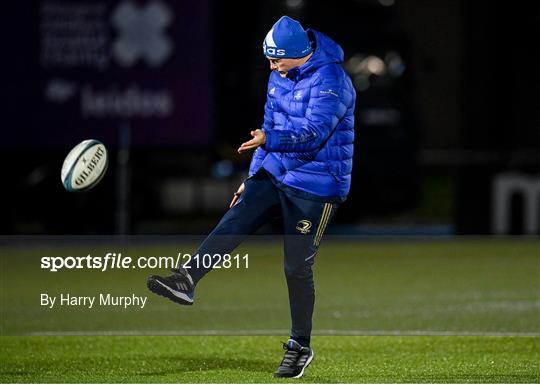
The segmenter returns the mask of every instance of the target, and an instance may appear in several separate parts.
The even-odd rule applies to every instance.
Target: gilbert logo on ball
[[[89,139],[80,143],[71,150],[64,161],[61,172],[61,179],[64,187],[71,192],[85,191],[94,187],[102,178],[106,171],[108,163],[108,156],[106,148],[99,140]]]

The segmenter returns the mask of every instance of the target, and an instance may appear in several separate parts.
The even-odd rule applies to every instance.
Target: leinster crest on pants
[[[307,234],[309,233],[312,226],[312,223],[308,220],[299,220],[295,228],[303,234]]]

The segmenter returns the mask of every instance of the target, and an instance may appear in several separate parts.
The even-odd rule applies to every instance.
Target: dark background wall
[[[494,232],[493,184],[501,173],[518,174],[533,187],[540,172],[540,136],[538,63],[539,5],[532,3],[515,4],[483,1],[331,1],[298,0],[245,2],[121,1],[90,2],[45,1],[5,5],[4,23],[11,32],[8,47],[1,159],[4,166],[1,233],[171,233],[208,231],[224,211],[231,193],[245,175],[251,155],[237,156],[236,149],[261,122],[269,66],[262,55],[261,42],[272,25],[283,14],[299,19],[305,27],[320,30],[336,40],[346,51],[345,67],[357,88],[357,135],[352,192],[337,216],[333,232],[363,232],[371,226],[386,231],[454,234],[486,234]],[[45,60],[44,20],[57,20],[70,6],[72,11],[93,4],[76,31],[85,36],[105,36],[101,46],[96,41],[106,65],[60,64]],[[103,140],[110,150],[111,164],[105,179],[93,191],[83,194],[68,194],[59,183],[62,160],[72,146],[89,136]],[[528,213],[524,194],[511,195],[509,233],[527,233],[524,220]],[[159,36],[170,44],[170,53],[153,62],[146,48],[162,44],[147,38],[157,22]],[[121,61],[113,47],[125,38],[141,51],[131,65]],[[137,16],[156,6],[170,16],[152,14],[150,23]],[[120,22],[112,17],[126,5],[136,12],[119,13]],[[69,29],[55,33],[58,38],[75,33]],[[130,34],[118,27],[131,20]],[[46,6],[56,10],[57,14],[45,16]],[[84,95],[94,101],[83,108]]]

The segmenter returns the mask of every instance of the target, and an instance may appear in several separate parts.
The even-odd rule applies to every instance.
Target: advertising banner
[[[210,123],[208,110],[209,96],[209,50],[208,11],[206,1],[182,2],[159,0],[137,1],[84,1],[42,0],[37,14],[39,57],[39,95],[36,108],[37,114],[32,133],[24,140],[43,145],[59,145],[75,143],[87,137],[99,139],[110,145],[118,144],[120,127],[130,127],[131,141],[134,145],[160,146],[165,145],[201,145],[207,143]]]

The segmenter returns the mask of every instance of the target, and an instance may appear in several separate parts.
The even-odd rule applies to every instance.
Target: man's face
[[[269,61],[270,67],[271,70],[275,70],[279,73],[281,77],[286,77],[288,71],[300,65],[304,62],[302,58],[298,59],[280,58],[274,58],[266,57]]]

